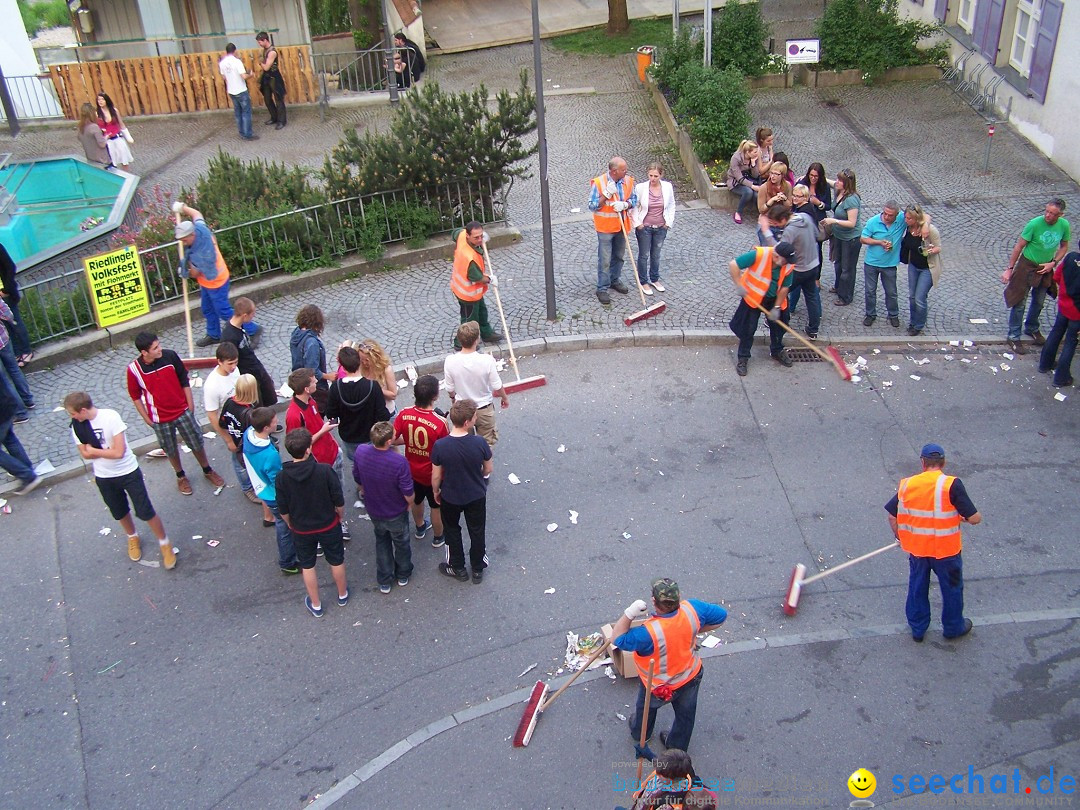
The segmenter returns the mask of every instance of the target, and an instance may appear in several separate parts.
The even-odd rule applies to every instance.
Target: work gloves
[[[766,314],[769,321],[775,322],[779,321],[781,316],[781,307],[774,307]]]
[[[615,211],[620,213],[626,211],[630,206],[628,202],[622,201],[617,201],[611,204]]]
[[[624,614],[628,619],[632,621],[639,618],[644,618],[648,613],[648,606],[644,600],[637,600],[624,610]]]

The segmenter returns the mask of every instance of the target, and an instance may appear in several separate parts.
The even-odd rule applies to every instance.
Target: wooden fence
[[[66,118],[77,120],[82,103],[94,104],[99,91],[108,94],[122,117],[233,108],[218,67],[220,53],[213,52],[53,65],[48,70]],[[309,46],[277,47],[279,66],[285,81],[287,103],[315,103],[319,98],[317,84],[313,75]],[[261,49],[235,51],[251,73],[258,75],[255,65]],[[248,85],[255,105],[261,97],[257,78],[249,78]]]

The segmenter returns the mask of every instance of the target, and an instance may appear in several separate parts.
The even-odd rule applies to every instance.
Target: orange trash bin
[[[638,47],[636,56],[637,64],[637,71],[640,82],[646,82],[646,70],[652,64],[655,47],[646,45]]]

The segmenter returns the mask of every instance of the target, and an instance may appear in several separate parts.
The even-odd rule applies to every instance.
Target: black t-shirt
[[[910,264],[919,269],[929,269],[927,257],[922,253],[923,239],[910,231],[906,230],[901,242],[901,253],[900,258],[902,263]]]
[[[233,397],[229,397],[220,407],[219,424],[228,434],[237,448],[237,452],[242,452],[242,437],[244,432],[250,425],[250,415],[253,405],[238,403]]]
[[[237,367],[242,374],[252,374],[257,377],[261,374],[266,374],[265,368],[257,357],[247,334],[242,328],[234,326],[231,322],[227,322],[222,326],[221,341],[232,343],[238,348],[238,363]]]
[[[483,476],[483,463],[492,457],[491,450],[486,440],[476,434],[464,436],[447,436],[435,442],[431,454],[431,464],[442,467],[441,497],[452,504],[464,505],[486,497],[487,483]]]

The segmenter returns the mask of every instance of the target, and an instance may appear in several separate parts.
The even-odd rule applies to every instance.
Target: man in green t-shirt
[[[1070,223],[1063,216],[1066,206],[1064,199],[1054,197],[1046,203],[1044,214],[1031,220],[1027,223],[1011,253],[1009,266],[1002,274],[1002,282],[1007,285],[1004,293],[1006,305],[1010,308],[1008,332],[1008,346],[1018,354],[1027,354],[1021,339],[1021,328],[1039,347],[1046,342],[1039,328],[1039,320],[1047,291],[1051,285],[1053,269],[1066,253],[1071,235]],[[1032,293],[1031,303],[1025,320],[1024,307],[1030,289]]]

